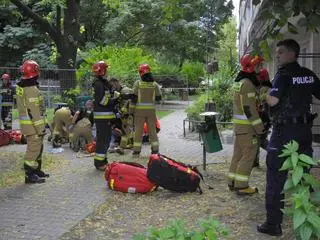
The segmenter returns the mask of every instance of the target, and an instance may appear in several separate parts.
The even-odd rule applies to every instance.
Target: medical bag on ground
[[[147,171],[147,175],[149,180],[164,188],[165,189],[173,191],[182,193],[187,192],[193,192],[197,191],[202,195],[202,190],[200,186],[200,181],[203,180],[203,177],[196,167],[179,162],[160,154],[152,154],[149,159]],[[211,189],[213,187],[207,186]]]
[[[4,146],[9,144],[10,142],[10,134],[7,132],[1,129],[0,130],[0,146]]]
[[[147,178],[147,170],[144,166],[137,163],[131,162],[114,162],[108,164],[105,171],[105,178],[108,183],[108,187],[113,190],[122,192],[131,193],[147,193],[153,191],[158,186],[153,183]]]

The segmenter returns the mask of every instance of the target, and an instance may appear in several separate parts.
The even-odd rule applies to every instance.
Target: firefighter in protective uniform
[[[72,117],[72,112],[67,105],[56,110],[55,112],[52,127],[53,125],[53,131],[52,144],[54,148],[61,147],[61,143],[62,137],[66,131],[67,135],[67,138],[69,138],[70,130],[72,124],[72,120],[73,116]]]
[[[121,127],[121,132],[120,149],[125,149],[132,148],[133,146],[133,138],[134,134],[133,129],[134,128],[133,121],[134,104],[133,104],[132,100],[134,97],[133,90],[129,88],[126,86],[122,86],[119,81],[118,79],[112,78],[111,77],[110,82],[112,85],[114,90],[115,90],[121,93],[120,94],[118,106],[118,110],[120,114]]]
[[[257,109],[264,126],[265,134],[260,136],[260,147],[266,150],[267,150],[268,141],[267,138],[269,130],[271,126],[271,122],[269,116],[269,108],[265,100],[266,99],[266,95],[268,91],[272,86],[269,75],[268,71],[266,68],[262,68],[257,76],[257,78],[260,84],[259,83],[258,90],[258,94]],[[258,149],[255,161],[254,162],[253,167],[259,167],[259,161],[260,149]]]
[[[133,117],[134,106],[130,98],[133,93],[132,89],[131,89],[127,87],[123,87],[120,93],[121,93],[120,97],[122,100],[120,103],[120,110],[122,125],[123,134],[121,138],[120,144],[120,148],[132,148],[133,146],[134,130],[133,132],[134,124],[134,115]]]
[[[10,76],[9,74],[3,74],[1,78],[2,80],[2,85],[0,91],[0,93],[2,97],[2,101],[0,101],[1,117],[2,123],[5,130],[10,129],[11,131],[12,127],[12,111],[14,104],[14,89],[11,85]]]
[[[42,162],[43,140],[45,133],[45,120],[44,116],[45,110],[44,101],[38,88],[38,83],[37,81],[40,71],[39,65],[34,61],[28,60],[23,63],[21,68],[22,74],[23,74],[21,80],[17,85],[16,90],[17,102],[17,106],[19,114],[20,125],[22,132],[26,137],[27,141],[27,147],[26,154],[24,158],[25,183],[41,183],[45,182],[45,177],[49,177],[49,175],[44,173],[41,169]]]
[[[147,123],[148,127],[149,134],[151,146],[151,150],[152,154],[158,153],[159,149],[159,145],[158,138],[156,131],[156,110],[155,103],[161,100],[161,93],[160,86],[155,82],[151,73],[151,70],[148,64],[141,64],[138,69],[140,74],[141,80],[136,81],[134,85],[134,91],[136,103],[134,114],[135,133],[134,138],[134,142],[133,155],[139,155],[141,151],[142,143],[143,127],[145,122]]]
[[[92,70],[95,76],[95,79],[93,83],[94,95],[94,119],[96,126],[96,152],[94,158],[94,165],[97,170],[104,170],[108,162],[107,159],[107,151],[109,147],[111,136],[111,128],[112,122],[115,118],[115,107],[118,101],[120,94],[119,92],[113,90],[112,86],[109,82],[105,77],[107,72],[108,65],[104,61],[100,61],[93,64]]]
[[[246,195],[256,193],[258,190],[254,187],[249,187],[249,178],[252,168],[259,146],[259,135],[264,134],[264,127],[257,111],[257,87],[259,84],[256,75],[260,70],[263,59],[258,56],[253,57],[247,54],[242,57],[240,61],[243,70],[238,75],[233,86],[234,93],[233,100],[233,118],[235,137],[234,150],[228,176],[228,185],[231,190],[236,190],[237,194],[242,195]]]
[[[82,108],[75,113],[72,120],[72,126],[70,129],[70,148],[77,152],[81,149],[85,149],[85,145],[92,142],[93,140],[92,132],[93,118],[93,102],[89,99],[85,104],[85,108]]]

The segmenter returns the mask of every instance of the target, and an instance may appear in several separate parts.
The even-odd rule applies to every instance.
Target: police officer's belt
[[[296,117],[291,117],[279,118],[275,118],[272,120],[272,124],[276,125],[293,124],[311,124],[313,121],[314,117],[310,114],[311,115],[307,114],[309,115],[304,115]]]

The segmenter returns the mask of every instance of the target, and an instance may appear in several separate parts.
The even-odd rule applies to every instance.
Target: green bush
[[[183,74],[187,76],[188,80],[188,86],[191,87],[198,87],[199,83],[199,79],[205,75],[204,67],[202,63],[198,62],[185,62],[182,67],[181,72]]]
[[[214,81],[212,88],[201,94],[201,96],[191,106],[186,109],[187,115],[188,113],[188,118],[196,120],[200,120],[199,114],[204,111],[205,103],[210,102],[216,102],[216,111],[221,114],[219,120],[226,122],[231,121],[232,115],[232,96],[233,94],[231,88],[231,84],[227,83],[222,83],[218,81]]]
[[[133,240],[159,240],[157,239],[166,240],[178,240],[176,239],[183,240],[212,240],[223,239],[228,236],[228,232],[226,228],[221,225],[219,221],[215,220],[211,217],[207,219],[202,219],[198,220],[197,228],[195,230],[191,230],[187,228],[182,220],[170,220],[168,226],[158,229],[151,227],[146,233],[142,234],[138,234],[134,236]]]
[[[320,239],[320,186],[320,181],[318,180],[310,174],[305,172],[304,168],[310,169],[311,166],[317,165],[317,162],[307,155],[298,153],[299,146],[297,142],[293,141],[285,145],[280,157],[287,157],[280,170],[281,171],[288,171],[288,177],[284,186],[284,192],[286,193],[286,197],[285,201],[290,203],[288,208],[285,208],[284,213],[292,217],[293,219],[293,225],[296,237],[301,240]],[[314,192],[310,193],[311,187]]]
[[[80,66],[77,72],[77,78],[80,83],[85,80],[88,80],[88,73],[92,73],[91,72],[92,65],[96,62],[100,60],[104,60],[108,63],[109,67],[108,72],[109,77],[113,77],[118,78],[124,83],[130,86],[132,86],[135,80],[139,78],[137,70],[140,63],[148,63],[152,69],[153,72],[157,72],[158,68],[158,65],[154,57],[149,54],[140,48],[134,47],[124,47],[122,48],[114,46],[107,46],[105,47],[99,47],[93,48],[85,52],[80,53],[80,54],[84,61]]]

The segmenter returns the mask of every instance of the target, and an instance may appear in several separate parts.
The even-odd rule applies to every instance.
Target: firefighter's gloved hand
[[[119,119],[121,118],[121,114],[118,112],[116,113],[115,114],[116,118]]]
[[[112,98],[117,99],[120,97],[120,92],[116,91],[114,91],[113,95],[115,96]]]

